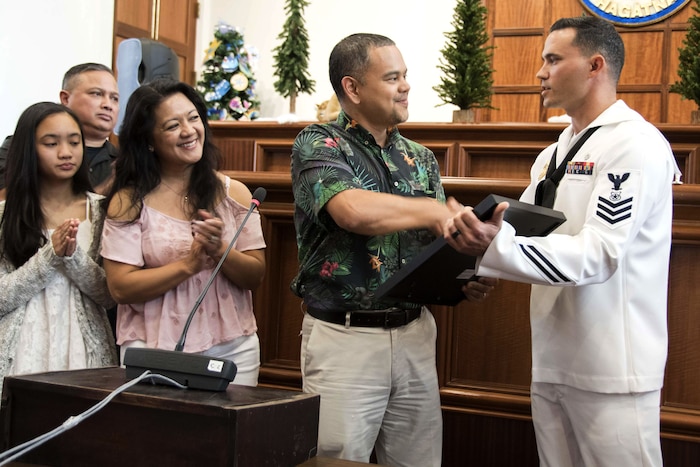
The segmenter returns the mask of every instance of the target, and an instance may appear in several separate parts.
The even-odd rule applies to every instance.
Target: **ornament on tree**
[[[210,42],[209,46],[206,51],[205,61],[207,61],[213,58],[217,49],[221,44],[221,41],[215,39]]]
[[[242,33],[238,29],[220,21],[214,29],[214,38],[207,49],[201,77],[197,84],[197,89],[207,105],[209,120],[253,120],[259,117],[259,102],[255,94],[255,81],[254,73],[257,63],[257,53],[255,49],[249,46],[245,47]]]
[[[236,73],[231,77],[230,82],[234,90],[239,91],[245,91],[248,87],[249,80],[244,74],[239,72],[240,73]]]
[[[238,59],[234,56],[231,54],[223,59],[221,68],[225,72],[231,72],[235,71],[238,67],[239,66]]]

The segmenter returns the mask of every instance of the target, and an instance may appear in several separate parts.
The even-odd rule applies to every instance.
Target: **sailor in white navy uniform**
[[[446,239],[458,251],[479,256],[476,274],[532,284],[531,296],[532,368],[531,402],[540,462],[544,466],[662,466],[660,442],[660,396],[667,354],[667,289],[672,223],[672,183],[681,177],[668,142],[656,128],[616,97],[616,88],[624,58],[624,45],[611,23],[592,17],[561,19],[552,26],[542,54],[544,62],[537,76],[541,81],[544,107],[563,107],[573,120],[556,142],[539,155],[531,169],[531,181],[520,200],[547,206],[546,179],[554,173],[551,160],[556,149],[555,165],[562,167],[560,182],[548,180],[551,207],[566,214],[567,221],[547,237],[519,237],[503,218],[504,202],[487,222],[479,221],[468,206],[446,224]],[[564,161],[573,146],[584,137],[588,138],[572,155],[570,162]]]

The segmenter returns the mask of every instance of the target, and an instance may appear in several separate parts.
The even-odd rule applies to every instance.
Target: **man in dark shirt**
[[[116,80],[111,69],[105,65],[94,63],[82,63],[71,68],[65,73],[59,97],[61,103],[76,113],[82,125],[86,149],[85,156],[89,163],[89,176],[95,192],[102,193],[106,191],[112,171],[112,163],[117,154],[116,148],[108,141],[117,122],[119,107],[119,93]],[[5,188],[5,171],[6,159],[12,137],[8,135],[0,148],[0,190]]]

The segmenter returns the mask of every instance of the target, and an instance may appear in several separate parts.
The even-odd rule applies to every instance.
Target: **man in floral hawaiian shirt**
[[[330,80],[343,109],[335,122],[311,125],[298,134],[293,148],[291,167],[295,199],[295,218],[300,268],[291,286],[294,293],[303,298],[306,308],[302,332],[301,361],[304,391],[321,395],[318,455],[368,462],[374,448],[379,463],[394,466],[441,466],[442,422],[435,358],[436,326],[430,310],[415,303],[375,300],[374,290],[443,231],[443,225],[454,213],[447,208],[437,162],[432,151],[401,136],[396,126],[408,119],[408,85],[403,57],[392,39],[373,34],[354,34],[337,43],[329,59]],[[480,301],[496,282],[488,279],[470,284],[465,293],[467,300]]]

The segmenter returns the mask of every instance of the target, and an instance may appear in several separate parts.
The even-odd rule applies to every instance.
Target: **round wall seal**
[[[579,0],[592,15],[602,18],[616,25],[633,27],[644,26],[662,21],[680,11],[690,0]]]

